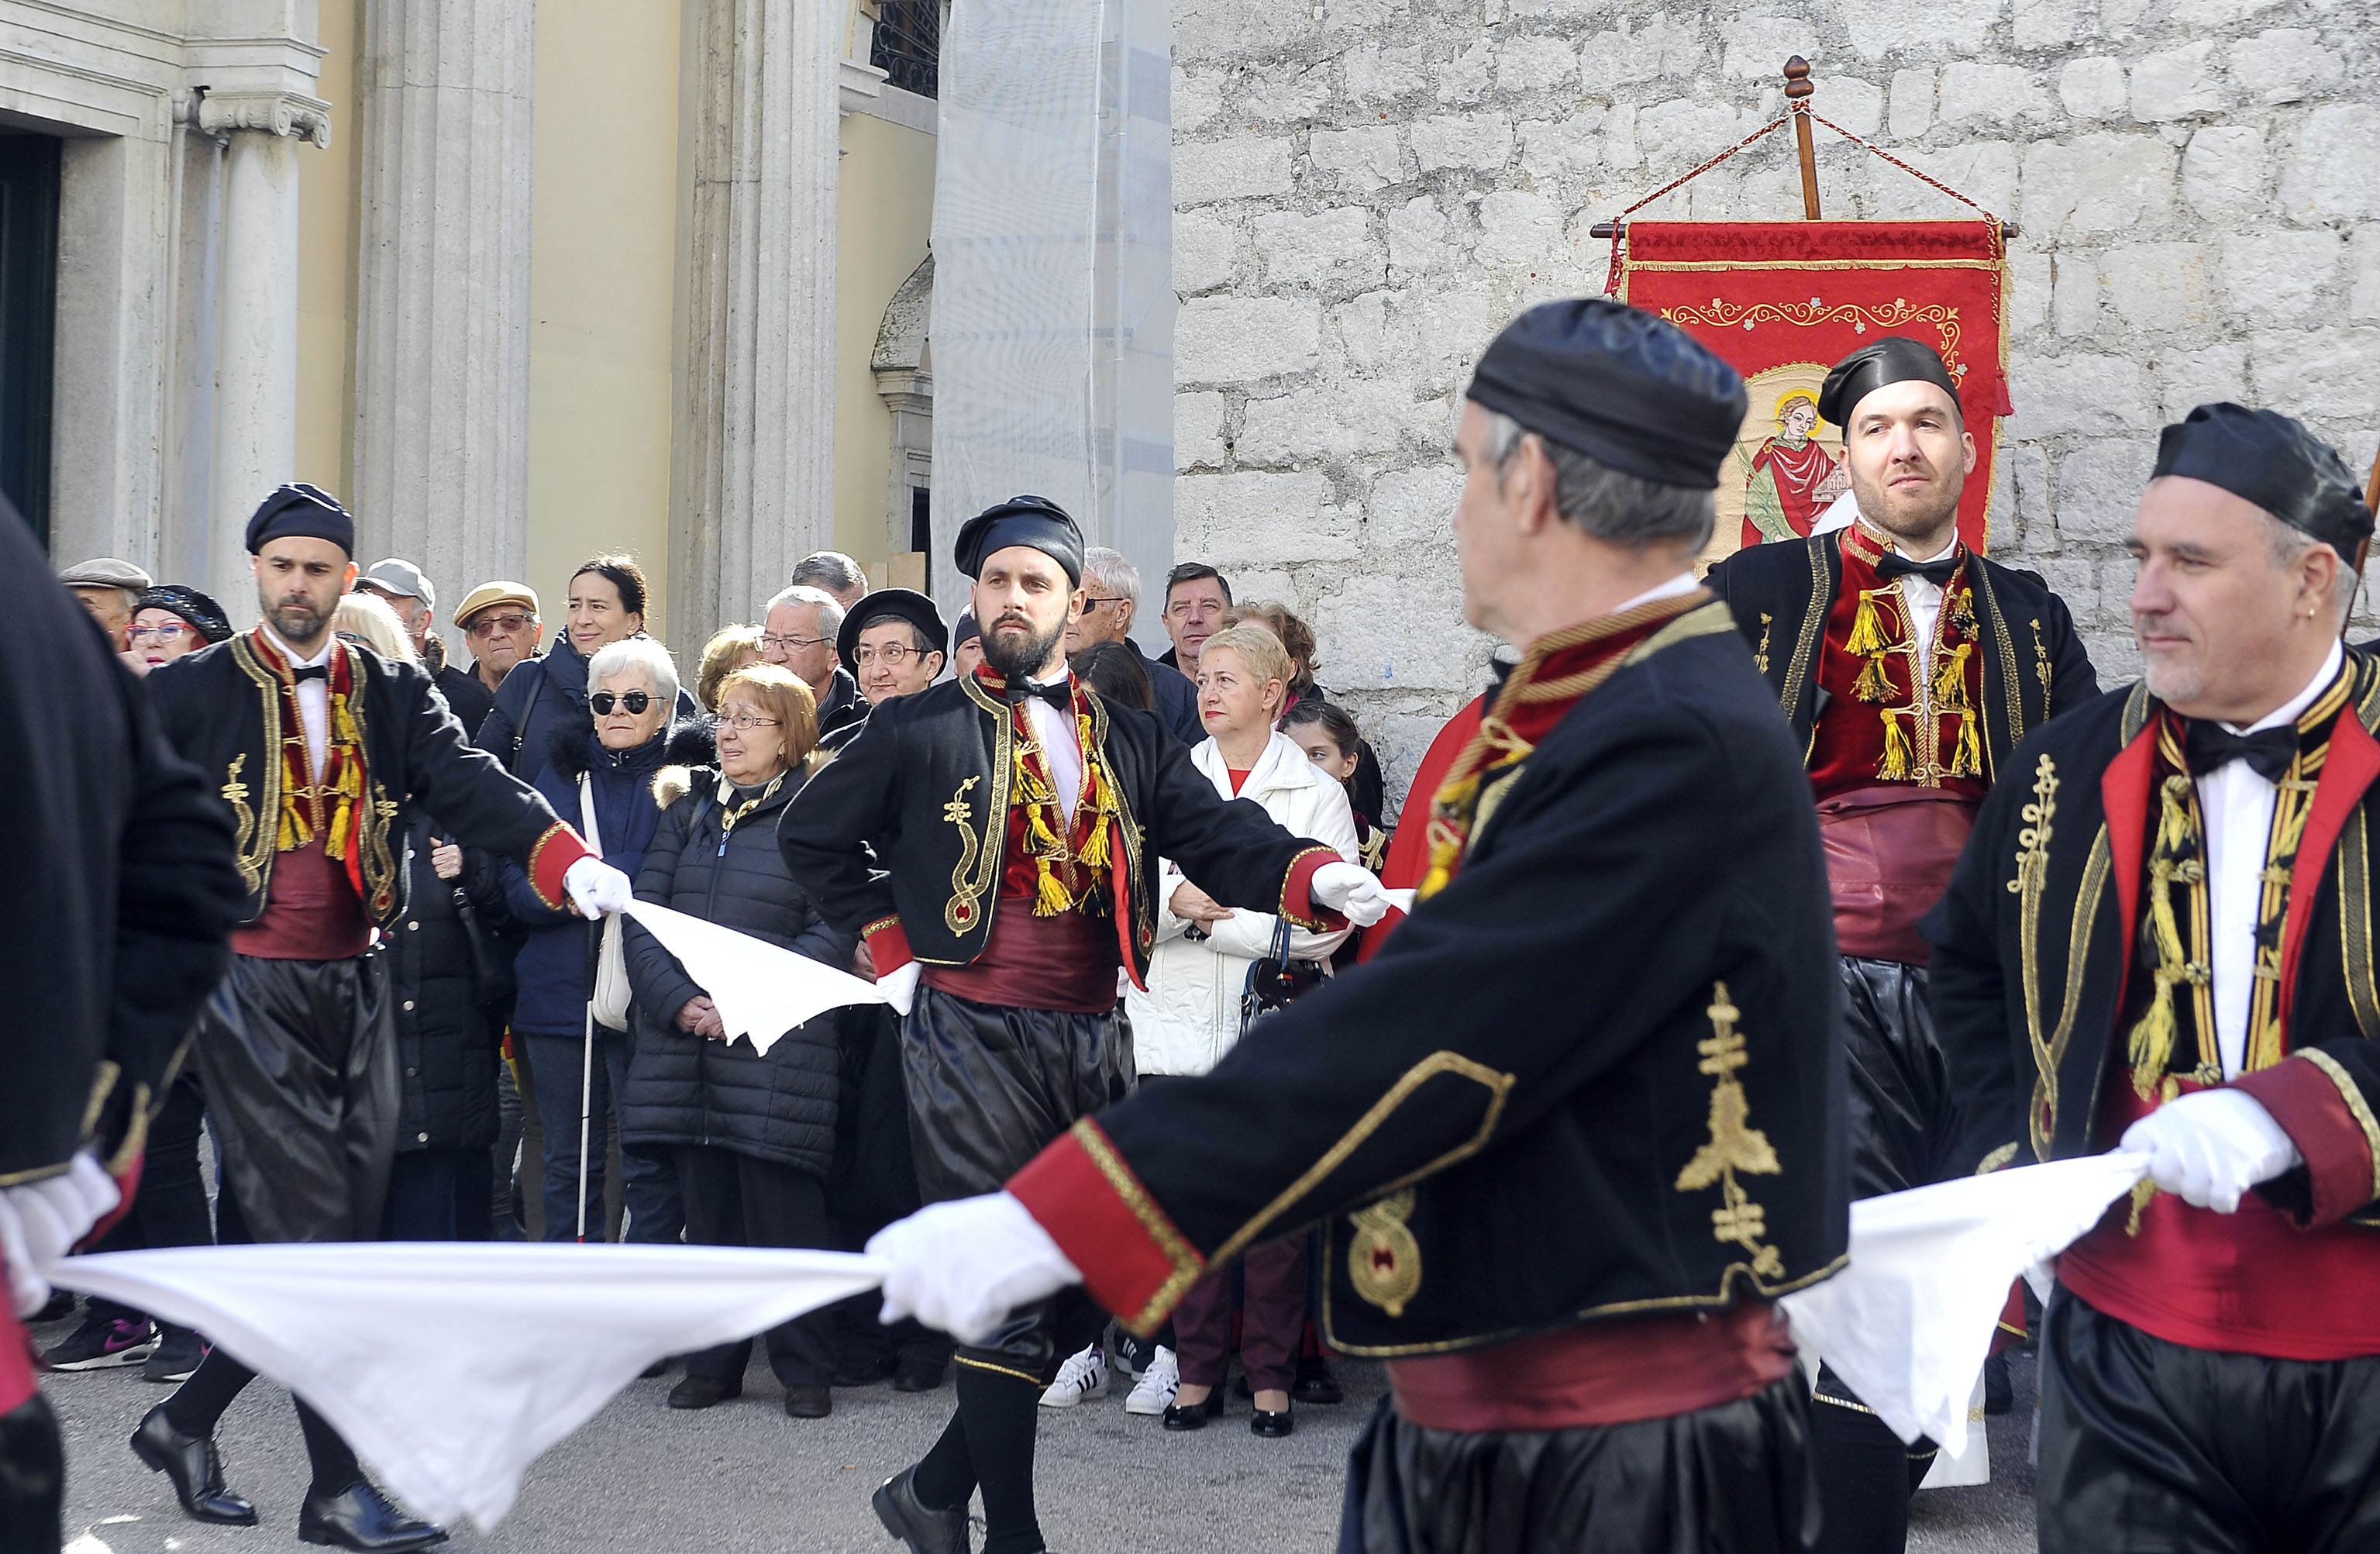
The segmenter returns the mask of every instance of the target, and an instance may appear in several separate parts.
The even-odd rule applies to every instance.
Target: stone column
[[[211,486],[208,585],[237,619],[253,597],[243,540],[246,520],[266,492],[293,477],[295,460],[298,275],[299,245],[298,159],[301,137],[326,147],[331,128],[324,105],[284,95],[208,95],[200,103],[200,128],[225,139],[222,210],[221,288],[218,298],[213,455]]]
[[[758,620],[759,605],[787,583],[792,563],[811,550],[832,547],[838,91],[845,9],[826,0],[701,0],[687,70],[692,173],[685,349],[673,467],[671,635],[689,649],[724,622]]]
[[[419,562],[453,598],[489,577],[521,577],[527,565],[534,0],[368,0],[361,75],[362,190],[357,285],[352,506],[358,519],[362,563],[394,553]]]

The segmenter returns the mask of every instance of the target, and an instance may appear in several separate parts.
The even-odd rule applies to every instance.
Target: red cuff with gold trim
[[[1150,1337],[1205,1269],[1204,1260],[1157,1204],[1094,1121],[1086,1118],[1049,1146],[1006,1184],[1006,1191],[1018,1199],[1083,1274],[1085,1287],[1096,1300],[1138,1336]]]
[[[1293,863],[1283,886],[1279,914],[1304,929],[1316,932],[1333,931],[1350,926],[1346,917],[1316,904],[1310,892],[1314,875],[1325,865],[1347,861],[1334,849],[1318,844],[1299,854]]]
[[[597,856],[570,824],[558,820],[542,834],[530,851],[526,872],[540,900],[552,910],[564,910],[569,905],[563,878],[569,868],[582,857]]]
[[[2240,1075],[2229,1083],[2262,1104],[2289,1135],[2306,1163],[2311,1195],[2310,1228],[2336,1222],[2380,1197],[2380,1177],[2375,1176],[2375,1152],[2380,1152],[2368,1114],[2357,1116],[2362,1097],[2344,1070],[2318,1051],[2304,1051],[2266,1068]]]
[[[880,978],[911,963],[915,958],[897,917],[889,917],[868,926],[862,930],[862,937],[868,950],[877,977]]]

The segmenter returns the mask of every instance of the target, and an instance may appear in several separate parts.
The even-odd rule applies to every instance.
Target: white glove
[[[921,963],[912,960],[892,972],[879,976],[875,985],[896,1014],[905,1017],[910,1011],[921,975]]]
[[[889,1324],[911,1316],[967,1343],[988,1337],[1014,1309],[1081,1281],[1081,1274],[1018,1200],[1003,1192],[932,1205],[880,1231],[867,1244],[866,1254],[887,1264],[880,1321]]]
[[[90,1151],[76,1154],[67,1172],[0,1191],[0,1264],[5,1262],[13,1308],[18,1318],[30,1317],[47,1301],[51,1290],[46,1275],[120,1199],[120,1190]]]
[[[633,886],[628,875],[591,856],[579,858],[568,867],[564,877],[565,891],[577,909],[589,920],[625,910],[633,901]]]
[[[2224,1213],[2234,1212],[2246,1191],[2302,1163],[2299,1150],[2264,1106],[2244,1091],[2221,1087],[2181,1096],[2132,1124],[2122,1136],[2119,1148],[2150,1156],[2150,1175],[2157,1186],[2193,1205]]]
[[[1369,927],[1383,919],[1390,904],[1377,876],[1357,865],[1341,861],[1323,865],[1313,875],[1309,889],[1314,902],[1343,916],[1356,928]]]

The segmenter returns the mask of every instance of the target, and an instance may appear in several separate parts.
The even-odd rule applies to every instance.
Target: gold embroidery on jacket
[[[1402,1316],[1405,1305],[1417,1292],[1423,1277],[1420,1245],[1405,1223],[1416,1205],[1416,1193],[1408,1187],[1352,1213],[1351,1220],[1356,1229],[1348,1251],[1349,1277],[1356,1293],[1394,1318]]]
[[[2351,810],[2338,846],[2342,955],[2349,1001],[2361,1035],[2369,1039],[2380,1036],[2380,986],[2375,986],[2370,893],[2369,830],[2364,810],[2360,806]]]
[[[2046,1049],[2042,1037],[2038,965],[2039,910],[2046,879],[2059,782],[2052,756],[2044,753],[2037,759],[2034,799],[2020,810],[2023,825],[2019,832],[2015,876],[2007,882],[2007,891],[2019,896],[2021,966],[2027,1030],[2037,1066],[2046,1070]]]
[[[1748,1126],[1748,1099],[1735,1073],[1748,1062],[1744,1038],[1735,1026],[1741,1012],[1730,1002],[1725,982],[1714,984],[1714,1002],[1707,1008],[1715,1036],[1697,1043],[1699,1071],[1715,1078],[1708,1116],[1709,1141],[1695,1152],[1675,1180],[1677,1192],[1701,1192],[1717,1184],[1722,1190],[1722,1206],[1712,1211],[1715,1241],[1742,1246],[1753,1255],[1751,1269],[1759,1278],[1777,1279],[1784,1273],[1781,1252],[1766,1241],[1765,1208],[1752,1200],[1737,1180],[1737,1174],[1779,1174],[1782,1170],[1775,1150],[1763,1131]]]
[[[1755,653],[1755,666],[1764,676],[1768,673],[1770,638],[1774,616],[1765,612],[1760,614],[1761,633]]]
[[[247,802],[250,789],[240,778],[249,756],[244,752],[231,758],[220,795],[231,806],[237,824],[235,845],[236,862],[246,890],[252,894],[261,888],[261,860],[252,855],[251,845],[258,831],[257,808]]]
[[[2046,717],[2049,712],[2054,674],[2042,635],[2042,623],[2037,617],[2030,621],[2032,630],[2036,675],[2042,689]]]
[[[973,927],[978,909],[975,904],[985,885],[982,881],[970,881],[968,876],[981,850],[978,835],[968,825],[973,810],[965,795],[980,780],[979,775],[968,775],[943,807],[943,819],[958,829],[960,839],[960,856],[951,877],[954,894],[946,905],[945,925],[955,934],[964,934]]]

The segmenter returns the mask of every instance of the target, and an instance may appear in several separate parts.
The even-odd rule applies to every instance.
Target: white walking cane
[[[591,1081],[595,1052],[595,1029],[593,979],[590,972],[589,993],[586,1001],[578,1164],[577,1186],[577,1241],[583,1244],[587,1239],[587,1180],[589,1164],[589,1142],[591,1127]],[[601,921],[589,923],[588,937],[589,968],[597,965],[601,953]]]

